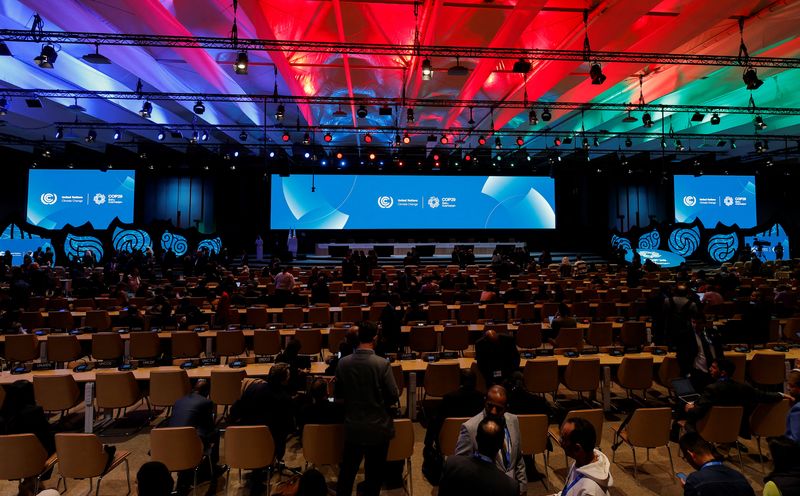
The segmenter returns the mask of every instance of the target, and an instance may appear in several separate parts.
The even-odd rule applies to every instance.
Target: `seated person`
[[[513,373],[519,369],[519,354],[513,336],[506,334],[500,334],[493,330],[489,330],[475,344],[477,366],[485,381],[487,388],[495,384],[503,384]]]
[[[576,319],[572,315],[568,305],[565,303],[561,302],[558,307],[559,309],[551,323],[551,331],[553,338],[557,335],[559,330],[563,328],[576,328],[578,324]]]
[[[323,379],[317,377],[312,384],[298,413],[297,418],[298,429],[302,431],[303,426],[307,424],[335,424],[344,422],[344,413],[341,404],[329,400],[333,399],[328,394],[329,383]]]
[[[210,390],[210,382],[205,379],[198,379],[190,393],[178,399],[172,409],[172,415],[168,421],[168,427],[194,427],[203,443],[205,451],[215,466],[219,460],[219,432],[215,425],[214,414],[215,406],[209,398]]]
[[[439,434],[445,418],[472,417],[478,414],[484,407],[484,395],[476,389],[477,376],[471,369],[463,369],[461,373],[461,381],[458,389],[444,395],[438,409],[433,411],[426,431],[425,442],[425,447],[433,447],[434,443],[438,442]]]
[[[327,482],[321,472],[312,468],[305,471],[300,478],[297,490],[296,496],[327,496],[328,492]]]
[[[765,496],[786,496],[796,494],[800,494],[800,445],[785,436],[770,439],[769,444],[769,449],[773,459],[774,468],[764,479],[765,484],[763,494]]]
[[[150,461],[143,464],[137,473],[136,478],[139,496],[169,496],[172,494],[174,483],[169,470],[162,462],[156,461]]]
[[[284,363],[289,365],[290,373],[289,388],[293,394],[306,388],[306,371],[302,367],[307,366],[307,362],[304,363],[300,356],[300,352],[302,345],[298,339],[292,338],[287,344],[284,350],[276,358],[276,363]]]
[[[754,491],[745,477],[737,471],[725,465],[718,459],[716,451],[712,445],[695,432],[689,432],[680,438],[680,447],[686,459],[696,471],[690,474],[685,480],[681,479],[681,483],[684,487],[684,496],[755,496]]]

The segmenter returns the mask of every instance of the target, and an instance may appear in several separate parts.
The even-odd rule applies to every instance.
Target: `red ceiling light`
[[[486,144],[486,140],[484,136],[480,135],[482,136],[479,136],[478,141],[479,145],[484,145]]]
[[[371,134],[370,133],[366,133],[363,138],[364,142],[368,144],[372,143],[373,139]]]
[[[440,142],[441,144],[445,145],[449,143],[449,141],[448,137],[444,134],[441,135]]]
[[[332,136],[330,133],[326,133],[323,138],[325,142],[329,142],[328,143],[332,141]]]
[[[342,159],[343,157],[343,153],[341,152],[337,152],[336,154],[336,158],[338,159]]]
[[[403,134],[402,142],[405,144],[409,144],[411,140],[411,139],[408,133],[407,132]]]
[[[516,142],[517,146],[523,146],[524,142],[524,141],[523,137],[519,136],[516,138]]]
[[[282,136],[282,140],[285,142],[288,142],[290,139],[291,138],[288,132],[285,131]]]

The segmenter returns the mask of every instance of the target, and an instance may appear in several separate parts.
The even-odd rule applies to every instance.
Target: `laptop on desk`
[[[672,380],[673,389],[677,398],[685,403],[691,403],[698,399],[700,396],[694,389],[689,378],[677,378]]]

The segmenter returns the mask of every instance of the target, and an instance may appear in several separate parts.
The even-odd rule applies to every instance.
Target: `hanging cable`
[[[585,30],[585,36],[583,48],[583,52],[584,61],[588,62],[590,59],[591,50],[590,45],[588,34],[588,17],[589,13],[588,9],[584,9],[583,14],[583,19]]]
[[[745,18],[741,16],[738,21],[740,34],[740,45],[739,49],[738,58],[739,65],[743,66],[747,66],[749,63],[749,53],[744,41],[743,37],[743,33]]]

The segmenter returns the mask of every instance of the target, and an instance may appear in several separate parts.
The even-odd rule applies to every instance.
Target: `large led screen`
[[[97,170],[54,170],[32,169],[29,173],[27,213],[27,220],[31,224],[49,229],[59,229],[66,225],[79,226],[89,221],[95,229],[106,229],[116,216],[124,223],[133,223],[135,170],[109,170],[105,172]]]
[[[293,175],[286,177],[272,175],[271,228],[276,229],[326,229],[331,230],[356,229],[555,229],[554,179],[547,177],[368,175],[318,175],[312,179],[311,175]]]
[[[754,176],[701,176],[675,175],[674,181],[675,222],[692,222],[697,218],[708,228],[713,228],[719,223],[730,225],[735,224],[742,228],[751,228],[757,223],[756,206],[756,190]]]

